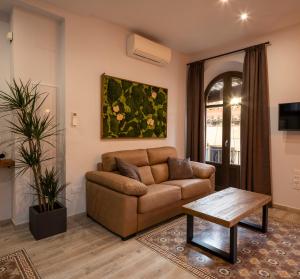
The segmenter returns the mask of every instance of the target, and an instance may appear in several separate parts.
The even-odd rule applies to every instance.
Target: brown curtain
[[[244,62],[242,100],[241,123],[241,187],[246,190],[267,194],[271,194],[270,154],[270,132],[269,99],[268,78],[266,49],[266,45],[259,45],[248,49],[247,48]]]
[[[203,85],[204,77],[204,62],[200,61],[201,62],[196,62],[189,65],[187,83],[187,153],[187,157],[194,161],[204,162],[205,158],[205,123],[204,125],[205,117],[205,102]]]

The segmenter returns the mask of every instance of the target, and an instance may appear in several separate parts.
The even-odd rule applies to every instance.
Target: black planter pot
[[[62,204],[57,202],[53,211],[41,212],[40,213],[39,206],[31,206],[29,209],[29,224],[30,230],[35,239],[38,240],[54,235],[61,233],[66,232],[67,226],[67,209]]]

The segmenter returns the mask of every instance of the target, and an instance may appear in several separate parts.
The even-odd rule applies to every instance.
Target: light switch
[[[79,126],[79,119],[77,113],[72,113],[72,126],[75,127]]]

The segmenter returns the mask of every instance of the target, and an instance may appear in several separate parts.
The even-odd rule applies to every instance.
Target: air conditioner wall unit
[[[139,35],[135,34],[131,34],[128,38],[127,43],[127,55],[131,57],[145,61],[156,65],[163,66],[169,64],[171,60],[171,49],[162,45],[145,38]]]

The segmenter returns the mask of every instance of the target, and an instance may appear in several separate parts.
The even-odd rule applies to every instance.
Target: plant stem
[[[42,193],[39,181],[40,173],[37,169],[36,166],[33,166],[31,167],[34,175],[34,178],[36,186],[37,193],[39,205],[41,211],[45,211],[45,204],[42,199]],[[34,152],[33,147],[33,143],[32,139],[29,140],[29,144],[30,152],[32,153]]]
[[[46,208],[46,206],[47,202],[45,197],[43,193],[41,192],[42,203],[44,208],[45,210]],[[42,174],[40,161],[39,164],[38,163],[37,168],[38,178],[40,178]],[[41,146],[39,141],[37,141],[38,150],[39,154],[43,153],[41,151]],[[40,183],[38,184],[39,186],[40,189]],[[48,210],[49,212],[49,207]]]

